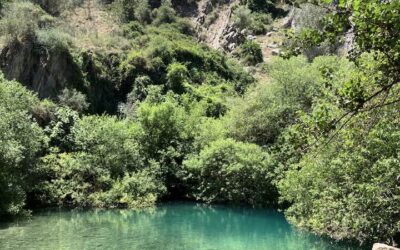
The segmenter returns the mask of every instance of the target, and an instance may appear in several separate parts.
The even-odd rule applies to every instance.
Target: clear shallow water
[[[115,249],[166,250],[170,249],[217,250],[255,250],[259,249],[284,250],[288,249],[305,250],[315,249],[319,250],[360,249],[347,245],[339,245],[316,236],[295,230],[287,223],[282,214],[273,210],[243,208],[220,206],[208,206],[192,203],[167,203],[154,209],[143,211],[114,210],[98,211],[69,211],[61,210],[36,213],[31,220],[16,223],[0,224],[0,249],[16,249],[20,250],[31,249],[69,249],[73,250],[88,249]]]

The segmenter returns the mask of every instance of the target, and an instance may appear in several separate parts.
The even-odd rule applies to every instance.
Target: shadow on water
[[[282,213],[271,209],[253,209],[244,207],[212,206],[201,204],[185,202],[175,202],[164,204],[152,209],[136,211],[124,210],[45,210],[35,213],[32,220],[14,223],[0,224],[0,249],[145,249],[239,249],[325,249],[329,250],[344,249],[362,249],[355,246],[338,243],[307,233],[296,230],[286,221]]]

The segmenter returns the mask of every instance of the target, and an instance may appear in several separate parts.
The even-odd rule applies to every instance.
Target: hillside
[[[0,0],[0,197],[0,219],[13,219],[26,216],[40,208],[57,207],[67,208],[138,209],[153,207],[166,201],[187,200],[210,204],[244,205],[284,211],[287,220],[296,227],[341,244],[350,243],[369,248],[376,241],[396,247],[400,242],[400,116],[398,111],[400,107],[400,1],[369,1],[226,0]]]

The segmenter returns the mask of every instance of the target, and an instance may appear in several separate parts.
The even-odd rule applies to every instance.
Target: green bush
[[[57,150],[42,158],[40,165],[45,180],[37,188],[38,192],[44,194],[41,201],[60,205],[86,207],[136,207],[152,205],[163,191],[163,184],[159,179],[159,167],[155,164],[146,160],[141,152],[141,148],[138,143],[139,129],[135,123],[127,120],[119,120],[115,117],[99,116],[87,116],[78,120],[71,129],[69,136],[72,144],[70,153],[61,153]]]
[[[194,155],[184,162],[184,165],[189,177],[188,181],[193,189],[192,194],[196,199],[207,202],[216,202],[239,203],[254,205],[270,205],[276,202],[277,194],[272,182],[270,175],[272,171],[268,154],[264,153],[261,148],[256,145],[237,142],[231,139],[224,139],[213,142],[202,150],[198,155]]]
[[[152,14],[153,18],[153,20],[152,24],[155,25],[159,25],[167,23],[172,23],[176,21],[177,19],[176,13],[171,4],[168,3],[168,1],[164,1],[164,3],[158,8],[153,10]]]
[[[181,70],[186,71],[178,74],[182,76],[187,84],[191,86],[210,85],[221,85],[225,84],[234,86],[237,91],[243,93],[247,86],[254,82],[254,79],[238,65],[237,61],[229,60],[222,54],[212,50],[205,46],[197,43],[189,36],[181,32],[187,32],[179,29],[179,21],[172,24],[164,24],[157,28],[149,26],[145,29],[145,35],[134,40],[135,48],[129,54],[119,67],[124,82],[128,84],[134,83],[133,87],[126,87],[132,90],[143,98],[146,92],[145,88],[139,89],[140,84],[135,83],[136,79],[143,76],[149,77],[151,84],[163,84],[166,91],[174,89],[178,93],[182,93],[189,90],[180,86],[183,82],[172,82],[173,70],[179,65]],[[170,84],[178,83],[175,87]]]
[[[169,154],[182,157],[180,150],[184,149],[183,145],[187,137],[187,131],[185,131],[186,112],[171,95],[161,96],[158,94],[150,94],[145,101],[140,104],[137,111],[137,117],[140,127],[142,130],[141,139],[141,143],[148,157],[160,161]]]
[[[272,17],[270,14],[264,13],[253,13],[253,20],[251,26],[248,28],[256,35],[260,35],[264,34],[269,30],[269,26],[273,21]]]
[[[113,3],[113,9],[119,17],[122,22],[127,23],[131,22],[132,21],[137,21],[143,24],[149,23],[151,20],[151,9],[148,1],[146,0],[115,0]]]
[[[240,29],[240,30],[247,29],[251,26],[253,21],[252,17],[251,12],[246,6],[239,6],[238,8],[234,10],[233,15],[233,17],[234,25]]]
[[[0,142],[0,217],[17,215],[24,213],[25,203],[27,197],[27,193],[31,191],[36,180],[32,177],[36,169],[35,165],[40,153],[46,145],[47,140],[42,129],[33,120],[30,112],[39,102],[37,98],[18,83],[7,81],[0,74]]]
[[[164,191],[163,183],[158,180],[156,167],[132,172],[126,172],[120,176],[113,176],[109,169],[100,163],[97,155],[80,152],[75,153],[50,154],[43,158],[41,162],[41,168],[51,180],[41,182],[38,188],[42,194],[42,198],[44,203],[56,205],[80,207],[101,207],[136,208],[154,205],[158,198]]]
[[[79,113],[81,113],[87,110],[89,106],[86,96],[80,92],[74,89],[68,89],[66,87],[58,97],[59,103],[60,105],[68,107],[78,112]]]
[[[178,63],[173,63],[168,66],[167,73],[167,82],[169,89],[173,90],[176,93],[183,93],[185,89],[185,84],[188,79],[188,77],[189,73],[185,65]]]
[[[38,44],[45,47],[46,48],[55,52],[59,52],[68,51],[72,46],[72,37],[66,33],[65,33],[58,29],[52,28],[53,29],[48,29],[38,30],[36,33]]]
[[[143,34],[144,30],[144,28],[142,24],[137,21],[132,21],[122,26],[123,30],[123,35],[128,38],[131,39],[138,37]]]
[[[30,2],[26,1],[19,2],[12,2],[5,5],[2,11],[2,17],[0,20],[0,30],[3,35],[5,35],[8,40],[21,39],[28,37],[35,37],[36,31],[40,28],[44,28],[49,26],[53,19],[44,11],[38,6]]]
[[[338,83],[344,80],[351,70],[353,66],[346,60],[339,60],[335,57],[324,57],[316,58],[313,64],[308,63],[306,58],[302,57],[294,57],[287,60],[280,58],[276,58],[268,65],[266,69],[270,78],[270,83],[266,84],[261,84],[249,90],[243,99],[239,99],[233,103],[231,109],[226,116],[230,136],[238,140],[256,143],[263,146],[275,143],[277,139],[284,129],[297,121],[300,112],[309,112],[313,102],[321,92],[325,82],[325,69],[332,76],[331,84]]]
[[[240,48],[240,53],[243,58],[244,62],[245,62],[250,65],[255,65],[259,63],[263,62],[263,57],[262,50],[259,44],[256,42],[252,40],[247,40]]]

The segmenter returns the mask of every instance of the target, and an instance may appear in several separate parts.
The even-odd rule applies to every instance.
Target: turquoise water
[[[168,203],[153,209],[142,211],[115,210],[95,211],[68,211],[62,210],[41,212],[34,215],[31,220],[16,223],[0,224],[0,249],[14,249],[18,250],[31,249],[71,249],[75,250],[86,249],[115,249],[166,250],[170,249],[219,250],[246,250],[269,249],[274,250],[285,249],[319,249],[359,249],[351,246],[334,244],[328,240],[306,233],[295,230],[289,225],[281,213],[273,210],[218,206],[209,206],[192,203]]]

